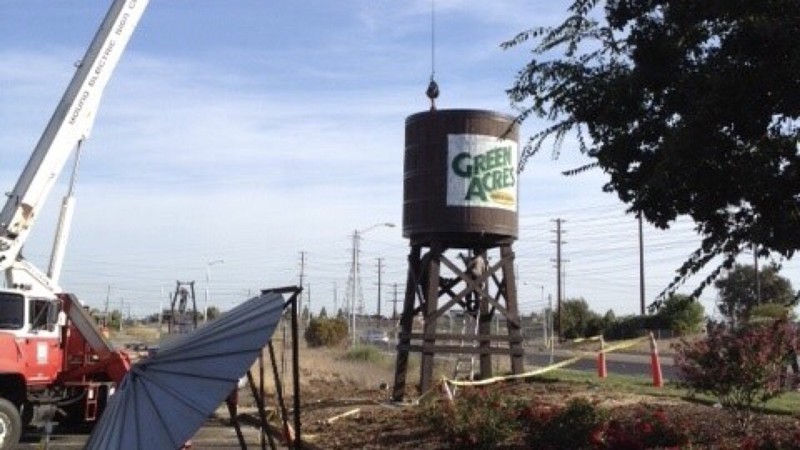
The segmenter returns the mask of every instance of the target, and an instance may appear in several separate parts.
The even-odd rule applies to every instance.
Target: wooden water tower
[[[478,355],[480,361],[480,378],[492,377],[492,355],[510,355],[512,373],[523,373],[523,342],[519,317],[512,245],[518,234],[518,127],[513,117],[495,112],[482,110],[432,110],[408,116],[406,123],[404,178],[403,235],[410,240],[409,269],[397,348],[397,359],[393,399],[400,401],[404,398],[409,355],[413,351],[421,354],[420,391],[426,392],[432,385],[434,356],[440,354]],[[474,334],[464,334],[442,329],[441,324],[459,314],[473,317],[477,326]],[[504,333],[499,332],[499,318],[505,319]]]

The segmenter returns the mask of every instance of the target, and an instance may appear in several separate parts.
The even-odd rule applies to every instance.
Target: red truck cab
[[[96,420],[109,397],[130,367],[127,355],[114,349],[98,330],[97,325],[73,295],[60,294],[54,299],[28,297],[20,291],[0,290],[0,449],[13,448],[20,438],[23,428],[36,418],[41,417],[61,422],[82,423]]]

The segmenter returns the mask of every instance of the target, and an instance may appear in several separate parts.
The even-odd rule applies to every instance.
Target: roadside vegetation
[[[531,384],[571,385],[570,395],[555,398],[545,395],[524,395],[525,388],[515,384],[463,388],[454,400],[444,397],[420,410],[420,420],[441,430],[459,448],[613,449],[697,448],[798,449],[800,444],[800,375],[797,370],[786,371],[793,364],[797,364],[794,350],[799,333],[784,311],[780,319],[769,319],[741,312],[736,323],[711,323],[703,336],[679,341],[673,348],[679,379],[663,388],[654,388],[649,379],[612,375],[603,381],[590,374],[561,370],[527,380]],[[636,400],[622,405],[608,402],[621,394]],[[689,300],[680,299],[678,305],[693,304]]]
[[[388,399],[394,372],[394,354],[367,345],[348,349],[346,345],[311,347],[304,339],[300,355],[303,404],[309,406],[303,417],[305,431],[323,448],[491,448],[508,449],[717,448],[785,449],[800,448],[800,393],[783,390],[762,402],[760,393],[753,397],[757,401],[747,406],[747,427],[742,426],[727,402],[723,403],[716,391],[670,381],[662,388],[653,387],[651,378],[611,374],[605,379],[598,379],[596,374],[562,369],[521,381],[500,383],[484,387],[459,387],[452,402],[438,392],[420,406],[389,407]],[[749,387],[737,384],[736,377],[720,377],[719,373],[732,373],[729,368],[742,364],[732,356],[736,352],[725,350],[730,357],[707,370],[700,368],[710,381],[718,380],[718,388],[728,385],[740,389]],[[436,367],[436,378],[452,375],[453,363],[443,360]],[[749,336],[746,341],[730,344],[730,349],[745,347],[759,355],[763,353]],[[420,364],[413,353],[409,370],[409,386],[413,386]],[[357,408],[359,412],[325,426],[325,420]],[[276,340],[275,345],[280,361],[288,347]],[[700,363],[707,357],[683,351],[688,358]],[[685,341],[694,348],[706,339],[701,336]],[[287,394],[291,392],[291,377],[285,376]],[[762,337],[776,332],[767,326]],[[268,376],[267,391],[273,389]],[[672,351],[682,352],[679,345]]]

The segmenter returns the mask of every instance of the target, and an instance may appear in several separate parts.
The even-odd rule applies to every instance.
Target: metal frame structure
[[[138,362],[131,367],[106,406],[86,445],[86,449],[180,448],[185,446],[220,405],[226,402],[241,448],[247,449],[237,412],[238,383],[247,375],[259,411],[261,448],[266,450],[266,441],[275,450],[274,433],[284,433],[292,449],[301,447],[298,314],[297,298],[302,288],[288,287],[261,291],[259,295],[244,302],[202,327],[164,343],[155,354]],[[294,400],[293,420],[294,430],[290,427],[290,413],[283,399],[281,378],[282,374],[278,372],[272,340],[282,320],[291,320],[292,369]],[[270,428],[264,408],[264,349],[269,349],[278,395],[278,403],[283,429]],[[260,386],[256,387],[253,371],[256,360],[261,374]],[[283,343],[289,343],[284,331]]]
[[[460,235],[454,241],[438,236],[412,239],[406,291],[398,338],[395,380],[392,399],[401,402],[405,394],[409,352],[421,352],[420,391],[424,393],[432,387],[434,357],[438,354],[478,354],[480,358],[480,378],[492,377],[492,355],[510,355],[512,373],[523,373],[523,340],[518,308],[516,282],[513,262],[515,257],[511,244],[512,238],[489,239],[485,236],[474,236],[473,240]],[[478,334],[470,336],[438,332],[437,321],[449,311],[458,306],[478,318]],[[479,274],[470,269],[479,257],[488,262],[488,250],[499,248],[500,258]],[[507,335],[492,335],[491,322],[496,313],[506,318]],[[470,249],[470,257],[462,255],[463,269],[445,254],[450,249]],[[423,320],[423,333],[413,333],[414,320],[420,314]],[[443,267],[457,275],[452,280],[441,276]],[[464,341],[467,345],[442,345],[436,341]],[[493,342],[508,346],[492,346]]]
[[[171,299],[170,312],[168,319],[168,334],[180,334],[190,332],[197,328],[197,306],[194,286],[195,282],[193,281],[188,282],[176,281],[176,289]],[[187,307],[191,308],[188,312],[190,316],[187,322]],[[192,305],[187,305],[190,300]]]
[[[283,384],[278,368],[277,360],[273,343],[271,338],[267,344],[272,372],[274,378],[277,401],[283,427],[282,431],[287,438],[293,437],[289,443],[290,448],[300,449],[302,445],[301,432],[301,405],[299,355],[299,327],[298,298],[303,288],[296,285],[278,288],[262,290],[262,294],[272,293],[292,295],[284,304],[284,310],[289,309],[291,322],[292,370],[293,399],[292,422],[291,427],[289,421],[289,414],[283,394]],[[266,449],[266,441],[272,450],[278,449],[271,433],[266,413],[264,381],[265,367],[263,353],[258,358],[259,382],[257,387],[252,370],[247,370],[247,379],[258,410],[261,433],[260,449]],[[235,389],[226,401],[231,420],[237,435],[240,447],[244,450],[248,448],[244,438],[238,418],[237,407],[237,392]]]

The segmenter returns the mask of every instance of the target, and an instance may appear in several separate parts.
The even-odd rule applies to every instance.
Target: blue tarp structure
[[[111,399],[89,439],[86,449],[106,450],[110,449],[121,450],[179,449],[191,438],[215,410],[236,387],[239,379],[245,375],[273,335],[284,311],[284,299],[279,293],[270,292],[253,298],[189,334],[183,335],[164,345],[157,354],[134,365],[124,379]]]

